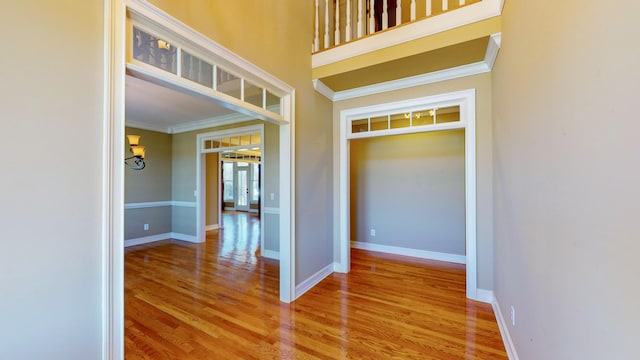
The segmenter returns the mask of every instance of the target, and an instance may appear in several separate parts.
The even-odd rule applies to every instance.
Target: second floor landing
[[[483,0],[479,1],[449,0],[423,1],[422,8],[415,6],[416,0],[336,0],[333,4],[329,1],[324,2],[332,13],[337,10],[332,22],[326,19],[324,24],[320,21],[316,27],[316,33],[325,36],[317,36],[312,46],[312,76],[316,90],[332,100],[337,101],[349,98],[491,71],[500,46],[501,32],[501,14],[504,0]],[[421,18],[416,17],[416,10],[433,13]],[[383,13],[375,17],[378,2],[382,4]],[[316,9],[320,14],[327,9],[319,5]],[[355,21],[354,26],[347,24],[352,17]],[[389,4],[395,11],[390,17]]]

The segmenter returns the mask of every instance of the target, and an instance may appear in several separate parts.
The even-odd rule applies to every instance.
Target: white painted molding
[[[334,272],[334,263],[331,263],[300,283],[300,284],[296,286],[295,295],[296,300],[301,296]]]
[[[155,124],[129,120],[125,120],[125,126],[128,127],[139,129],[148,130],[163,133],[170,133],[170,128],[169,128]]]
[[[172,206],[180,207],[184,207],[195,208],[196,206],[196,202],[177,201],[173,201],[171,202]]]
[[[254,117],[239,113],[234,113],[217,117],[200,120],[178,125],[172,126],[167,129],[167,133],[174,134],[192,131],[199,130],[231,124],[239,123],[256,119],[255,115]],[[267,107],[268,110],[274,113],[279,113],[280,109],[280,104]]]
[[[170,234],[172,239],[173,239],[190,242],[195,243],[200,243],[195,235],[189,235],[178,233],[173,232],[171,233]]]
[[[241,113],[234,113],[228,115],[200,120],[178,125],[172,126],[168,128],[168,133],[174,134],[191,131],[204,129],[219,126],[237,123],[250,120],[255,118]]]
[[[335,92],[318,79],[313,80],[314,89],[332,101],[339,101],[381,93],[398,90],[450,80],[458,78],[486,73],[491,71],[497,57],[501,44],[501,32],[490,36],[489,40],[483,61],[442,70],[389,81],[356,88]]]
[[[336,101],[340,101],[365,96],[392,91],[434,83],[469,76],[490,72],[491,70],[484,61],[469,64],[447,69],[405,78],[361,87],[342,91],[336,92],[331,100]]]
[[[424,259],[434,260],[462,264],[466,264],[466,257],[462,255],[444,253],[422,250],[400,247],[368,243],[365,242],[351,241],[351,248],[373,251],[413,257]]]
[[[280,209],[275,207],[264,207],[262,210],[264,214],[280,214]]]
[[[501,33],[497,33],[490,36],[485,55],[484,61],[488,68],[492,69],[498,54],[499,50],[501,46]]]
[[[476,296],[474,300],[490,304],[492,304],[494,300],[493,290],[480,289],[477,289]]]
[[[315,90],[327,98],[333,101],[336,93],[322,82],[322,81],[318,79],[314,79],[313,81],[312,79],[313,85]]]
[[[265,249],[261,251],[261,256],[267,258],[271,259],[278,260],[280,259],[280,255],[278,251],[277,251]]]
[[[124,206],[125,209],[131,209],[150,208],[168,206],[172,206],[172,201],[157,201],[156,202],[152,202],[130,203],[126,203]]]
[[[492,306],[497,322],[503,341],[509,360],[519,360],[519,357],[517,353],[516,348],[511,337],[508,326],[508,322],[504,318],[499,305],[498,300],[494,295],[493,297]]]
[[[161,234],[158,234],[144,237],[136,238],[129,239],[124,241],[124,247],[134,246],[144,244],[170,239],[172,234],[170,233],[165,233]]]
[[[158,201],[156,202],[152,202],[130,203],[126,203],[124,206],[125,209],[132,209],[149,208],[169,206],[184,207],[196,207],[196,202],[174,201]]]
[[[406,24],[368,37],[362,38],[347,45],[332,48],[312,55],[312,68],[316,68],[343,60],[407,42],[466,25],[500,15],[502,11],[503,0],[483,0],[483,1],[433,17]]]
[[[206,226],[205,230],[208,231],[216,230],[220,228],[219,224],[215,224],[211,225],[206,225]]]
[[[279,97],[287,95],[293,91],[292,87],[254,64],[237,55],[231,51],[209,38],[184,24],[159,8],[152,5],[146,0],[125,0],[127,7],[133,15],[132,17],[136,17],[159,25],[165,28],[170,33],[176,35],[205,50],[215,57],[214,63],[222,66],[236,74],[241,76],[255,84],[267,88]]]
[[[164,240],[173,239],[185,241],[189,242],[198,243],[198,242],[195,236],[178,233],[172,232],[168,233],[158,234],[144,237],[129,239],[124,241],[124,246],[126,247],[138,245],[160,241]]]

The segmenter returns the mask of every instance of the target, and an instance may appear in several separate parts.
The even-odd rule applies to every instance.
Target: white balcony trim
[[[375,35],[360,39],[349,44],[329,49],[312,55],[312,68],[315,68],[372,52],[384,48],[393,46],[466,25],[501,15],[505,0],[483,0],[483,1],[432,17],[410,23]]]
[[[501,32],[490,36],[484,60],[479,62],[405,78],[384,82],[352,89],[335,92],[318,79],[313,80],[313,84],[316,91],[333,101],[340,101],[365,96],[434,83],[469,76],[490,72],[495,62],[501,43]]]

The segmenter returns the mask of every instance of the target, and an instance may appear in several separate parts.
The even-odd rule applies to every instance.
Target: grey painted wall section
[[[279,162],[279,126],[271,123],[266,123],[264,128],[265,134],[264,145],[265,151],[264,156],[264,163],[261,170],[264,172],[264,206],[278,208],[279,206],[279,173],[280,169]],[[274,194],[274,200],[271,200],[270,194]]]
[[[162,206],[160,207],[129,209],[125,209],[125,218],[124,239],[132,239],[155,235],[168,233],[172,232],[172,206]],[[144,224],[149,224],[149,230],[144,230]]]
[[[0,104],[3,128],[0,132],[0,160],[3,174],[0,179],[0,226],[2,233],[0,256],[0,359],[99,359],[102,354],[102,269],[103,233],[102,229],[103,139],[103,95],[105,87],[103,65],[103,1],[64,3],[48,1],[12,1],[3,3],[0,13],[0,31],[3,35],[3,46],[11,51],[3,52],[0,69]]]
[[[334,105],[333,119],[334,129],[334,134],[339,134],[339,116],[341,110],[433,95],[475,88],[476,92],[476,114],[477,194],[477,267],[478,287],[482,289],[493,289],[493,208],[492,181],[493,171],[492,128],[492,96],[491,74],[481,74],[412,88],[337,102]],[[334,233],[335,244],[333,254],[336,262],[339,258],[338,234]],[[333,201],[336,205],[333,210],[334,222],[338,221],[339,211],[337,207],[338,199],[334,196]],[[340,152],[335,141],[333,154],[335,165]],[[338,169],[334,167],[334,188],[338,186]]]
[[[351,216],[351,239],[360,242],[461,255],[465,255],[465,130],[448,131],[353,140],[350,144]],[[371,236],[370,229],[375,229],[375,236]]]
[[[172,206],[172,229],[174,233],[182,234],[192,236],[196,236],[196,224],[194,220],[196,216],[196,207]]]
[[[262,234],[262,238],[264,242],[264,249],[279,252],[280,245],[279,240],[279,214],[264,214],[262,221],[264,221],[264,234]]]
[[[502,46],[494,71],[494,126],[495,280],[495,292],[503,313],[508,316],[511,304],[516,308],[516,326],[508,326],[520,359],[639,359],[638,326],[640,322],[638,276],[640,269],[637,217],[640,212],[639,161],[640,152],[638,110],[640,48],[636,41],[640,36],[637,15],[640,11],[640,1],[617,1],[608,3],[568,1],[559,6],[557,0],[507,1],[504,8]]]

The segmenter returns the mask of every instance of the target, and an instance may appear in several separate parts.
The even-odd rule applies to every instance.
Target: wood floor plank
[[[202,244],[168,241],[127,248],[125,252],[125,353],[127,359],[451,359],[507,359],[505,351],[491,306],[465,299],[465,266],[358,250],[352,250],[352,271],[348,274],[332,274],[292,304],[279,303],[278,261],[256,257],[259,246],[259,222],[255,215],[236,213],[223,215],[223,229],[207,233],[207,242]]]

